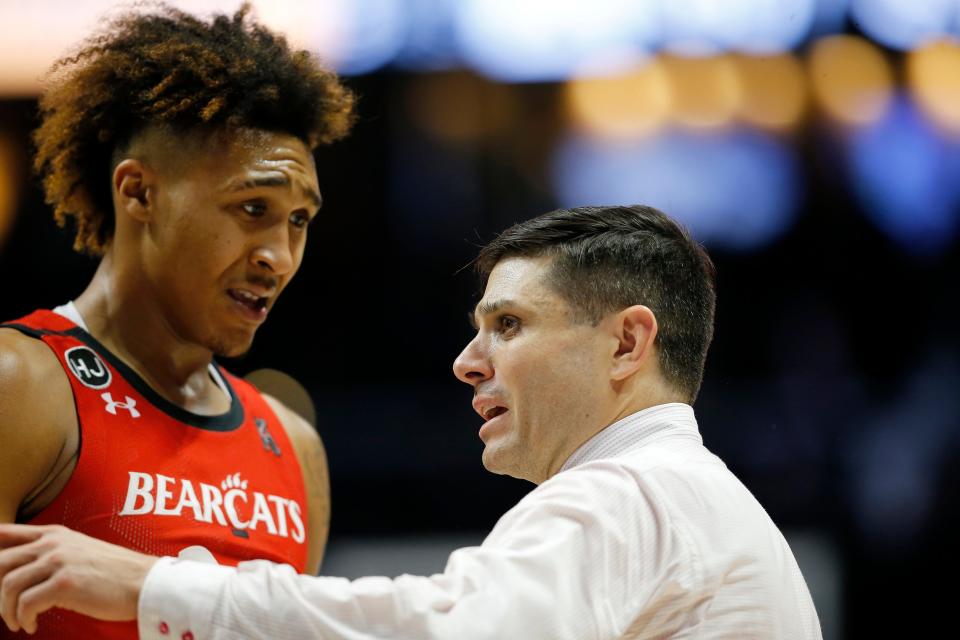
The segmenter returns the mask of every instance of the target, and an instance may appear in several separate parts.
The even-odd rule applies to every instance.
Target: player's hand
[[[38,615],[54,606],[104,620],[123,621],[136,619],[139,594],[147,574],[158,559],[83,535],[61,526],[40,526],[0,524],[0,616],[12,632],[23,630],[31,634],[36,631]]]

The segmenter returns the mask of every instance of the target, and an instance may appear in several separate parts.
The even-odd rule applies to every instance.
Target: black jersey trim
[[[28,326],[16,323],[4,323],[0,324],[0,328],[8,328],[13,329],[30,336],[38,339],[42,337],[42,336],[51,332],[43,330],[39,330]]]
[[[213,365],[222,379],[230,395],[231,405],[230,410],[224,414],[209,416],[192,413],[164,398],[145,382],[141,376],[82,328],[78,326],[65,331],[42,330],[16,323],[0,324],[0,328],[11,328],[38,339],[45,335],[55,335],[75,338],[84,343],[102,357],[149,402],[168,416],[186,425],[208,431],[227,432],[240,428],[244,421],[244,408],[227,376],[221,367],[214,360]]]

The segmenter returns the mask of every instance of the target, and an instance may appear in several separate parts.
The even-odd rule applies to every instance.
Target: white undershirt
[[[68,319],[89,333],[89,329],[73,300],[56,307],[52,311]],[[233,400],[224,380],[215,366],[211,363],[207,368],[212,379],[224,394],[229,401]]]

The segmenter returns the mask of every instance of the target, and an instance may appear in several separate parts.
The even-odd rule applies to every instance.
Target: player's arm
[[[308,518],[307,526],[308,546],[307,573],[317,575],[323,556],[329,531],[330,515],[330,489],[327,459],[324,447],[316,430],[302,417],[271,396],[264,394],[265,398],[283,425],[294,449],[301,468],[306,490]]]
[[[72,395],[55,355],[43,343],[8,329],[0,329],[0,522],[14,522],[22,505],[48,483],[55,473],[70,444],[69,425],[65,424],[65,408],[73,411]]]

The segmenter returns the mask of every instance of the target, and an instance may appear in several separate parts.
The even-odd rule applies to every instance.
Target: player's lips
[[[262,322],[267,316],[273,292],[268,290],[255,287],[238,287],[228,289],[227,294],[233,300],[238,311],[247,319],[253,322]]]

